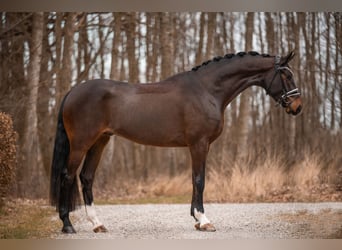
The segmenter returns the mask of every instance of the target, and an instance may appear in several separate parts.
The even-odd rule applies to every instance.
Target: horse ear
[[[294,51],[291,51],[287,56],[283,57],[280,63],[280,65],[286,65],[292,60],[295,55]]]

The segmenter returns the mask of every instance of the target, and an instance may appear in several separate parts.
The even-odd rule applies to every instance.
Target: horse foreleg
[[[196,222],[195,227],[197,230],[204,231],[216,231],[215,227],[211,224],[209,220],[206,216],[204,212],[203,201],[203,195],[205,184],[205,170],[206,160],[209,148],[209,143],[204,140],[190,147],[190,151],[192,160],[192,178],[193,190],[191,208],[191,215],[195,218]]]
[[[92,189],[95,173],[100,160],[104,148],[108,141],[110,137],[106,135],[102,135],[96,142],[88,151],[86,156],[82,170],[80,174],[80,178],[82,185],[82,189],[86,212],[87,218],[93,225],[93,231],[97,233],[98,232],[107,232],[107,230],[104,226],[102,222],[98,218],[94,206]]]

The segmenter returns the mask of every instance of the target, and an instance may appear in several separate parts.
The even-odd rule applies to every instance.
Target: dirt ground
[[[218,231],[212,233],[195,231],[194,226],[195,222],[189,214],[190,206],[184,204],[170,205],[166,204],[126,205],[105,205],[97,206],[98,215],[110,232],[99,234],[92,233],[92,224],[85,218],[84,208],[79,210],[72,217],[77,234],[71,235],[65,235],[58,232],[52,237],[64,239],[321,239],[342,238],[342,203],[254,203],[250,204],[209,204],[205,205],[207,215]],[[55,219],[59,221],[56,214]]]
[[[214,203],[205,204],[206,214],[218,231],[210,233],[196,231],[194,227],[195,221],[190,215],[190,204],[158,204],[102,205],[96,206],[97,215],[107,228],[109,232],[98,234],[93,233],[91,223],[86,219],[83,207],[71,213],[71,219],[78,234],[70,235],[65,235],[60,232],[62,225],[54,208],[47,205],[47,201],[16,200],[10,202],[0,210],[0,239],[7,239],[108,239],[342,239],[342,202],[306,203],[227,203],[220,204]]]

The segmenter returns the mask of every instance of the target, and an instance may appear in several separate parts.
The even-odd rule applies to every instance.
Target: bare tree
[[[53,84],[52,73],[48,66],[52,55],[52,53],[48,38],[49,38],[50,34],[47,24],[50,20],[49,13],[44,13],[43,30],[42,51],[40,67],[40,71],[38,91],[37,108],[38,123],[37,126],[39,143],[38,143],[40,152],[41,150],[42,163],[45,174],[45,178],[46,177],[50,176],[50,166],[52,155],[52,147],[50,147],[51,141],[53,141],[55,124],[51,121],[55,120],[50,111],[50,102],[52,95],[50,90],[53,88]]]
[[[32,36],[30,46],[30,60],[28,68],[28,77],[27,81],[28,93],[28,97],[26,105],[27,111],[25,119],[26,121],[26,128],[23,137],[23,141],[21,146],[22,160],[22,165],[25,161],[25,167],[19,170],[27,177],[22,179],[22,183],[19,183],[18,189],[20,194],[29,197],[42,194],[42,185],[45,183],[42,181],[43,175],[40,167],[41,165],[39,161],[40,155],[39,147],[37,147],[38,143],[38,136],[37,125],[38,121],[37,116],[37,105],[40,71],[42,52],[42,48],[44,24],[44,13],[38,12],[33,14],[32,27]]]
[[[127,38],[127,48],[126,46],[128,63],[129,73],[129,81],[133,83],[138,83],[138,63],[136,55],[136,43],[135,45],[136,39],[136,14],[134,13],[127,13],[125,16],[123,26],[124,24],[125,29],[125,33]]]
[[[249,128],[248,125],[248,121],[250,116],[250,112],[249,99],[251,95],[251,89],[247,89],[245,92],[240,95],[240,105],[239,109],[240,113],[237,122],[237,128],[236,132],[237,136],[237,145],[238,149],[237,156],[240,159],[246,159],[248,152],[248,132]],[[248,11],[246,21],[245,44],[245,50],[248,51],[252,49],[253,38],[254,22],[254,13]]]
[[[56,55],[57,57],[61,56],[60,64],[57,75],[56,90],[57,88],[56,94],[57,92],[56,99],[56,105],[57,109],[59,108],[61,101],[63,97],[70,88],[72,81],[72,67],[73,69],[72,59],[73,47],[74,25],[77,14],[70,12],[62,16],[58,14],[57,18],[58,20],[57,24],[62,26],[62,22],[58,23],[64,19],[64,26],[61,30],[60,27],[56,27],[58,34],[55,39],[61,39],[60,32],[62,32],[63,36],[63,48],[61,55]],[[62,41],[55,41],[59,43]],[[61,47],[61,44],[57,45]],[[60,53],[58,50],[57,53]]]

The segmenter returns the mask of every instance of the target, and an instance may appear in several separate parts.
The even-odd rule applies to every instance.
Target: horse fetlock
[[[210,224],[210,221],[209,220],[204,213],[205,212],[202,212],[198,211],[195,207],[194,212],[194,216],[200,224],[200,226],[207,224]]]
[[[195,208],[194,211],[194,218],[196,219],[197,223],[195,224],[195,228],[200,231],[212,232],[216,231],[215,227],[211,224],[209,220],[204,213],[199,211]]]
[[[93,231],[96,232],[106,232],[107,230],[103,225],[103,224],[99,219],[97,216],[93,202],[91,205],[86,205],[85,208],[86,213],[88,221],[89,221],[93,224],[94,228]]]

